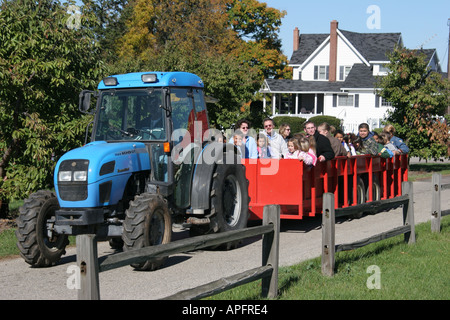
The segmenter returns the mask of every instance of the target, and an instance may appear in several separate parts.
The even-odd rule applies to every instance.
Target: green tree
[[[87,124],[91,118],[82,116],[77,107],[79,92],[83,89],[94,88],[97,81],[101,76],[102,65],[92,31],[96,19],[77,10],[72,2],[62,4],[58,1],[46,0],[35,1],[27,0],[2,0],[0,12],[0,163],[0,195],[2,199],[22,199],[35,190],[52,187],[53,171],[57,158],[67,151],[81,144]]]
[[[246,44],[239,52],[238,58],[248,64],[257,68],[262,78],[284,78],[288,79],[292,77],[292,70],[288,65],[287,57],[281,53],[281,40],[278,35],[282,22],[282,18],[286,15],[286,11],[281,11],[274,8],[268,7],[266,3],[255,0],[228,0],[226,4],[228,17],[233,30],[237,33],[240,39],[245,40]]]
[[[428,65],[425,54],[418,50],[408,50],[404,48],[398,48],[388,55],[390,62],[387,66],[390,71],[387,76],[380,78],[378,85],[380,89],[379,94],[388,101],[392,103],[393,111],[388,114],[387,121],[393,124],[397,131],[397,135],[407,141],[411,156],[416,156],[425,159],[448,157],[449,128],[443,117],[446,109],[450,102],[449,91],[450,87],[448,80],[443,78],[441,74],[431,71]]]

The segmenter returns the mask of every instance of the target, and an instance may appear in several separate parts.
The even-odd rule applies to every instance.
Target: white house
[[[357,33],[338,29],[338,21],[332,20],[329,34],[300,34],[297,27],[294,31],[294,50],[290,63],[293,68],[293,79],[266,79],[261,90],[264,95],[264,108],[267,102],[266,97],[269,93],[272,98],[272,117],[287,115],[308,118],[318,115],[327,115],[336,117],[343,120],[343,129],[347,132],[356,132],[358,124],[365,122],[369,124],[371,129],[380,127],[381,123],[390,107],[389,103],[376,94],[376,78],[387,74],[387,69],[383,66],[389,62],[386,53],[393,50],[397,45],[403,45],[401,33]],[[429,64],[434,71],[442,72],[437,54],[435,49],[423,50],[429,59]]]

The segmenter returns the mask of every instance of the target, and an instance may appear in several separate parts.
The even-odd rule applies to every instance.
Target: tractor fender
[[[206,210],[210,209],[210,193],[213,177],[217,164],[231,164],[229,165],[241,164],[240,157],[236,148],[233,144],[226,144],[213,142],[206,145],[202,150],[201,154],[197,158],[193,174],[191,194],[191,207],[194,213],[202,213]]]

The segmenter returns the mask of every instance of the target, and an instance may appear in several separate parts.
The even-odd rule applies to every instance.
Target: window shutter
[[[375,97],[375,107],[378,108],[380,107],[380,99],[379,95],[376,94]]]
[[[355,94],[355,98],[354,96],[355,100],[355,108],[359,108],[359,94]]]
[[[340,81],[344,80],[344,72],[345,68],[344,66],[340,66],[340,71],[339,80],[342,80]]]
[[[326,80],[329,80],[329,66],[326,66]]]
[[[337,94],[333,94],[333,107],[337,107],[337,96],[338,98]]]
[[[318,80],[318,66],[314,66],[314,80]]]

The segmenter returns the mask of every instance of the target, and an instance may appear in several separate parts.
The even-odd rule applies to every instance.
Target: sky
[[[282,20],[279,36],[282,41],[282,51],[290,60],[293,50],[293,31],[297,26],[301,33],[329,33],[331,20],[336,20],[340,23],[338,29],[362,33],[388,33],[395,32],[401,33],[404,45],[410,49],[417,49],[421,47],[428,49],[436,49],[441,63],[442,71],[447,72],[449,32],[448,19],[450,19],[450,0],[411,1],[403,0],[319,0],[315,1],[307,0],[259,0],[265,2],[270,7],[286,11],[286,15]]]

